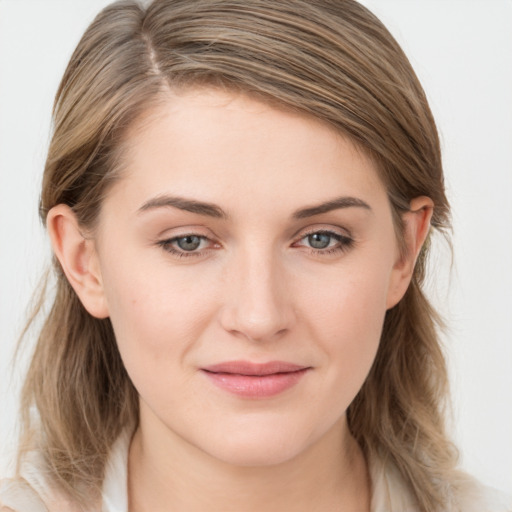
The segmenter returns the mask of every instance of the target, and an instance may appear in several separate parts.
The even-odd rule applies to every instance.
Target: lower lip
[[[292,387],[298,383],[300,379],[304,376],[308,369],[306,368],[296,371],[254,376],[229,373],[218,373],[203,371],[204,374],[217,386],[236,395],[246,398],[268,398],[279,394]]]

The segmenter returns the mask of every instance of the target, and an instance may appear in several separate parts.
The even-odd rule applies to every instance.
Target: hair
[[[436,127],[423,90],[409,62],[394,38],[374,15],[354,0],[155,0],[145,7],[133,0],[123,0],[106,7],[89,26],[73,54],[58,89],[53,110],[53,132],[44,173],[40,209],[43,224],[50,209],[61,202],[72,208],[83,227],[93,228],[105,195],[122,173],[122,148],[128,130],[148,109],[156,108],[167,90],[197,86],[210,86],[236,90],[319,119],[334,127],[374,160],[388,194],[399,240],[402,233],[401,217],[414,197],[429,196],[435,204],[430,229],[445,232],[449,227],[449,207],[445,194],[439,141]],[[29,438],[42,450],[53,480],[77,503],[88,503],[91,490],[100,489],[110,447],[123,430],[137,426],[138,396],[124,368],[109,319],[97,319],[86,312],[54,258],[56,288],[53,303],[42,327],[22,392],[22,439],[18,461],[26,454]],[[413,491],[421,512],[439,510],[446,502],[447,491],[456,478],[457,453],[446,434],[444,414],[448,394],[447,371],[439,339],[440,320],[422,290],[429,243],[423,245],[409,288],[401,301],[386,313],[379,350],[367,379],[347,412],[350,430],[367,456],[377,455],[394,464]]]

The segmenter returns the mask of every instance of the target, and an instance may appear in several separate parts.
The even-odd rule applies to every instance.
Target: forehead
[[[312,117],[272,105],[243,93],[204,88],[170,92],[156,107],[148,111],[136,121],[127,133],[124,144],[124,175],[120,183],[140,197],[168,193],[214,202],[225,201],[236,204],[273,202],[294,209],[299,205],[318,202],[335,195],[386,196],[374,164],[357,146],[326,123]]]

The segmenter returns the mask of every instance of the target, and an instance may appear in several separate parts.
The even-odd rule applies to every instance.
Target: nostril
[[[289,329],[291,323],[287,314],[283,311],[275,311],[270,315],[264,316],[244,315],[242,311],[232,308],[224,311],[221,315],[221,325],[224,330],[229,332],[233,335],[244,338],[252,342],[262,342],[268,340],[275,340],[284,336]]]

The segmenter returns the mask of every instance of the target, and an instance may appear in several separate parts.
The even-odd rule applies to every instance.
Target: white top
[[[77,508],[56,492],[48,484],[41,469],[43,465],[37,454],[33,454],[22,470],[23,480],[16,479],[0,481],[0,512],[78,512]],[[370,465],[370,473],[372,484],[371,512],[413,512],[417,510],[411,493],[396,468],[384,464],[379,460],[371,460]],[[128,512],[127,471],[129,436],[121,436],[114,445],[107,464],[103,487],[101,512]],[[460,485],[461,492],[455,503],[447,504],[445,512],[512,512],[512,499],[502,494],[480,485],[469,478]]]

